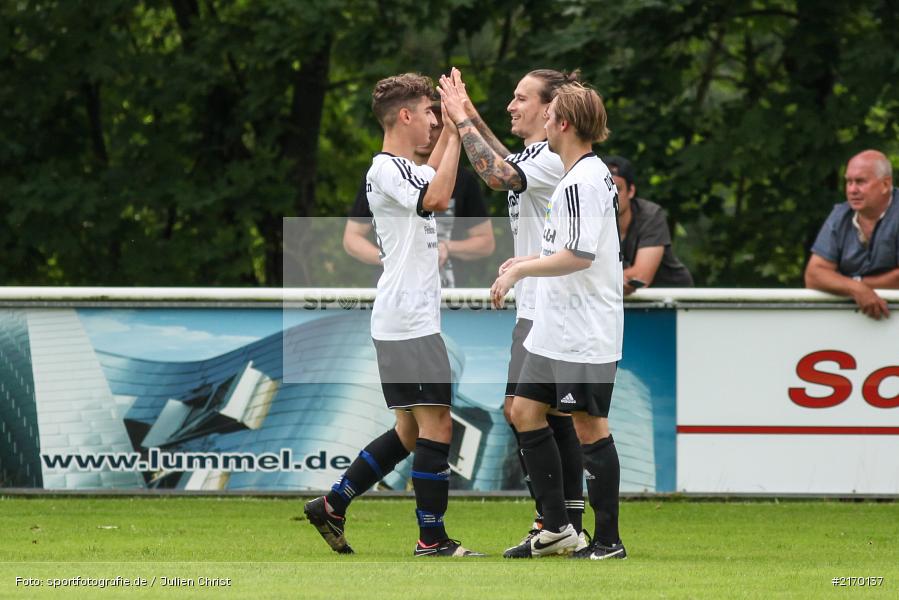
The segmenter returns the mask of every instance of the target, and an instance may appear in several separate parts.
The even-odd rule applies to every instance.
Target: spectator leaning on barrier
[[[674,254],[665,212],[660,205],[636,196],[635,175],[633,166],[627,159],[617,156],[610,156],[603,159],[612,174],[618,190],[619,206],[618,222],[623,256],[625,296],[631,294],[640,288],[652,285],[659,287],[692,287],[694,283],[689,271]]]
[[[495,248],[495,239],[480,185],[472,172],[460,165],[457,172],[455,184],[447,211],[436,212],[441,287],[456,287],[456,279],[453,268],[452,259],[471,261],[491,255]],[[373,265],[381,265],[380,249],[368,239],[372,226],[372,217],[366,193],[366,182],[363,178],[345,227],[343,243],[346,252],[361,262]],[[415,148],[414,161],[419,165],[426,164],[443,129],[439,98],[432,106],[438,125],[431,129],[429,145]]]
[[[863,313],[875,320],[889,316],[888,304],[875,293],[875,289],[899,289],[899,191],[893,185],[891,163],[883,153],[873,150],[867,150],[849,159],[845,176],[847,201],[836,205],[822,227],[811,250],[812,254],[805,272],[806,287],[853,298]]]

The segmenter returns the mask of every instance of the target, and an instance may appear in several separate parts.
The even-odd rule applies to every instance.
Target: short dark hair
[[[372,93],[372,109],[380,124],[385,128],[394,124],[399,110],[404,107],[409,108],[422,97],[432,98],[435,90],[432,81],[429,77],[414,73],[405,73],[380,80],[375,86]]]
[[[580,71],[579,69],[569,72],[558,71],[550,69],[537,69],[529,72],[526,76],[536,78],[541,80],[543,84],[541,87],[539,94],[541,102],[545,104],[550,103],[557,89],[565,84],[579,81]]]
[[[620,156],[608,156],[603,158],[603,162],[607,165],[612,175],[618,176],[624,179],[629,187],[633,186],[635,182],[635,171],[630,161]]]

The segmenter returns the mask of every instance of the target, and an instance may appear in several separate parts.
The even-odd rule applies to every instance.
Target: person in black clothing
[[[632,294],[639,288],[653,285],[657,287],[692,287],[694,283],[690,272],[674,254],[665,212],[660,205],[636,196],[635,175],[634,168],[628,160],[618,156],[610,156],[603,159],[612,174],[618,190],[619,208],[618,219],[624,270],[624,295]]]

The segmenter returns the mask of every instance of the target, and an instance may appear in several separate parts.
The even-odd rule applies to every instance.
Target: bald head
[[[892,192],[892,168],[890,162],[884,154],[875,150],[866,150],[852,157],[847,165],[845,179],[847,201],[852,209],[866,217],[876,219],[881,215],[888,205]]]
[[[850,158],[849,165],[855,162],[862,163],[873,171],[874,176],[878,178],[888,178],[892,179],[892,166],[888,158],[882,152],[875,150],[866,150]]]

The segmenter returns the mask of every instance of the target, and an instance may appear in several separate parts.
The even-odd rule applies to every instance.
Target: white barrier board
[[[821,309],[781,310],[743,309],[681,309],[677,319],[677,489],[693,493],[899,494],[899,315],[879,323],[852,311]]]

